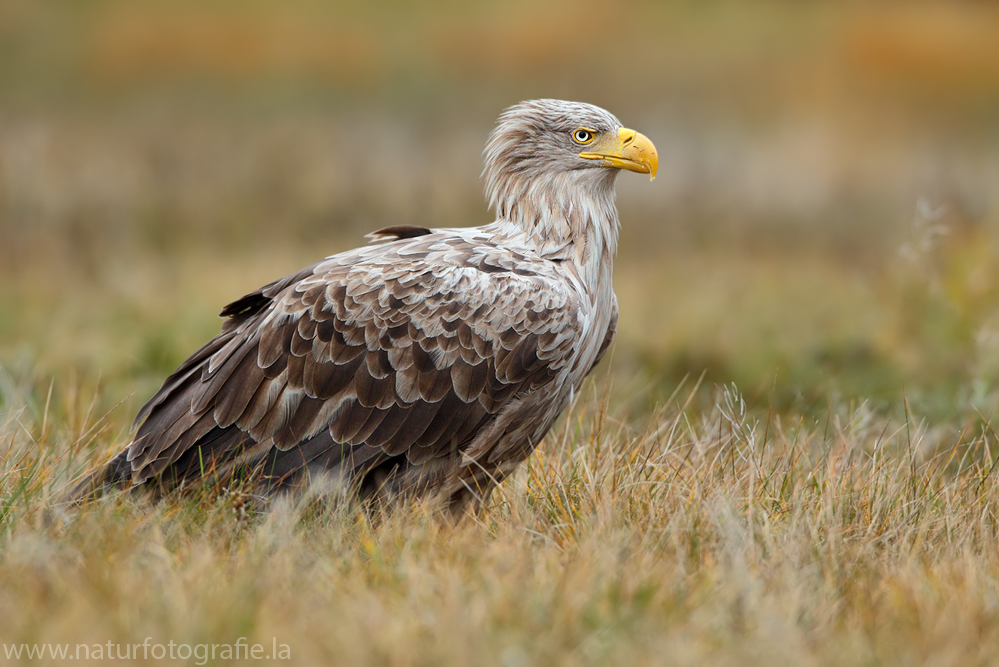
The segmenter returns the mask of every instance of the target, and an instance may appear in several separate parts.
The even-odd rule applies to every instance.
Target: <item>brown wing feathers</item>
[[[364,250],[374,261],[327,261],[265,287],[227,306],[222,313],[229,317],[221,334],[186,361],[138,415],[141,423],[126,456],[134,484],[157,478],[169,487],[248,455],[264,458],[264,477],[282,481],[316,465],[350,476],[379,465],[420,466],[452,457],[491,421],[518,391],[529,391],[551,380],[572,346],[574,318],[527,300],[520,319],[504,318],[504,312],[518,312],[516,282],[506,285],[507,268],[486,271],[497,294],[475,292],[469,276],[457,276],[451,289],[426,270],[427,242],[416,248],[400,242]],[[379,252],[395,254],[379,266]],[[447,246],[453,263],[459,246]],[[409,262],[409,271],[399,270],[400,262]]]

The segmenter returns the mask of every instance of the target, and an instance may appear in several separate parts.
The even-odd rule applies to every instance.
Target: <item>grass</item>
[[[936,440],[927,429],[886,419],[865,409],[837,412],[815,427],[774,417],[757,420],[733,386],[716,388],[713,408],[701,414],[688,408],[696,383],[688,382],[641,427],[614,421],[597,396],[580,403],[528,464],[502,486],[484,511],[453,527],[418,505],[404,507],[377,524],[338,508],[285,503],[266,514],[246,514],[237,493],[149,505],[139,500],[115,498],[68,512],[54,503],[68,475],[92,456],[91,437],[101,428],[93,413],[55,424],[49,414],[73,410],[80,397],[52,397],[39,422],[23,410],[4,426],[0,527],[0,612],[8,620],[0,631],[3,643],[140,644],[148,636],[161,643],[224,644],[246,636],[251,643],[288,645],[295,662],[346,664],[747,664],[949,664],[987,661],[999,644],[999,574],[995,435],[988,425],[952,440]]]

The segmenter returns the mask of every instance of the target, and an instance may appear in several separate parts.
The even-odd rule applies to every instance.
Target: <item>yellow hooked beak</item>
[[[658,155],[652,142],[646,136],[627,128],[620,128],[616,137],[610,135],[599,138],[590,145],[587,150],[579,153],[579,157],[587,159],[598,159],[603,160],[602,166],[619,168],[651,175],[650,181],[655,178],[658,166]]]

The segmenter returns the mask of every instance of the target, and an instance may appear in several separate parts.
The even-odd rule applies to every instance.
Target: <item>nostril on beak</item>
[[[621,146],[626,147],[632,143],[636,136],[636,132],[622,128],[619,131],[619,138],[621,141]]]

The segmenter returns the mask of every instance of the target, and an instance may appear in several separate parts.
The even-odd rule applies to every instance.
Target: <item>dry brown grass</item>
[[[714,407],[702,413],[683,405],[694,384],[688,383],[642,427],[614,422],[597,396],[580,404],[521,471],[503,485],[484,511],[453,528],[419,505],[405,507],[376,524],[332,506],[280,503],[270,513],[247,515],[238,496],[198,497],[151,506],[135,498],[115,498],[69,512],[55,503],[68,475],[92,455],[86,443],[100,427],[92,414],[57,424],[27,409],[13,415],[1,432],[4,445],[0,563],[0,643],[136,644],[151,636],[154,642],[231,643],[241,636],[270,647],[273,638],[289,646],[296,663],[424,665],[455,664],[969,664],[988,661],[999,647],[999,559],[996,555],[998,483],[993,473],[996,436],[988,425],[950,441],[907,423],[892,422],[864,408],[835,410],[823,424],[786,423],[778,417],[754,419],[733,387],[716,389]],[[62,411],[64,400],[55,395],[47,410]]]

